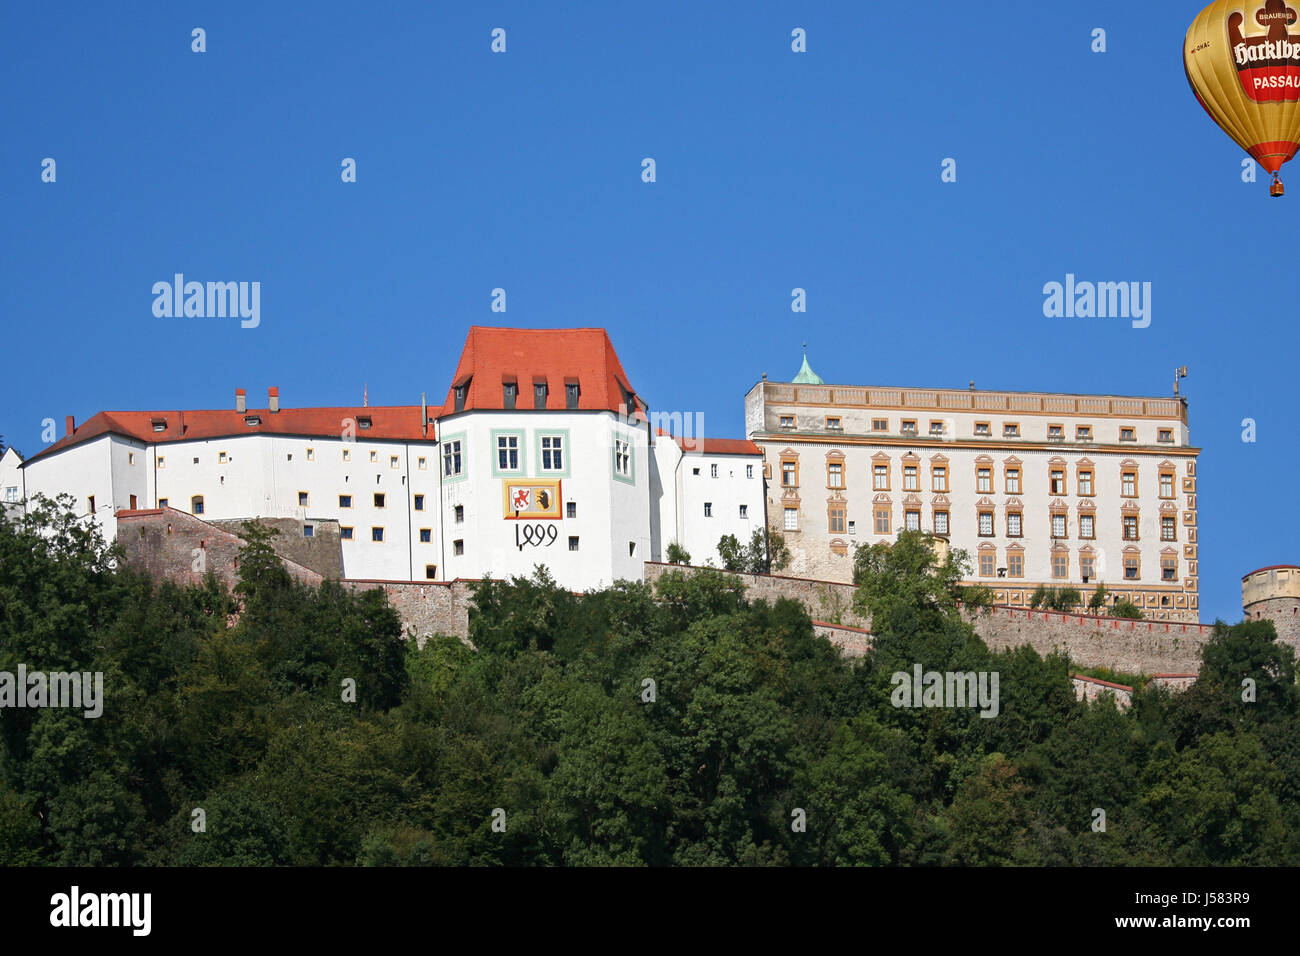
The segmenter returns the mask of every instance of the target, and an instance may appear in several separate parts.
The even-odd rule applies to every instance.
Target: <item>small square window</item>
[[[704,502],[704,517],[712,517],[712,502]]]
[[[453,541],[453,553],[459,556],[464,554],[464,543],[463,539],[457,539]]]
[[[464,505],[456,505],[454,508],[454,519],[456,523],[462,523],[464,520]]]
[[[841,419],[838,417],[828,417],[826,420],[826,426],[828,430],[842,430],[841,423]]]
[[[710,466],[711,470],[711,478],[718,478],[718,468],[717,464],[713,464]]]
[[[569,536],[568,541],[568,547],[570,551],[579,551],[579,536]]]
[[[1081,441],[1092,441],[1092,430],[1091,426],[1081,425],[1076,427],[1076,440]]]
[[[378,459],[377,451],[373,450],[369,450],[369,461],[372,463],[377,463]]]
[[[419,511],[425,510],[425,496],[422,494],[417,494],[413,496],[414,510]]]
[[[399,456],[393,454],[390,458],[390,468],[395,469],[399,468]]]
[[[308,461],[314,461],[314,448],[308,447],[306,450],[306,457]]]
[[[340,526],[341,540],[353,540],[354,532],[354,528],[350,526]]]
[[[849,535],[856,535],[856,521],[850,520],[847,525]]]
[[[1158,429],[1158,441],[1162,443],[1173,443],[1173,433],[1172,429]]]
[[[344,449],[342,452],[342,460],[348,463],[351,459],[350,454],[350,450]]]
[[[941,436],[945,433],[944,423],[940,420],[932,420],[929,424],[929,431],[931,436]]]
[[[431,543],[431,529],[427,528],[421,528],[419,531],[419,539],[420,543]]]
[[[571,501],[566,503],[566,518],[576,518],[576,503]]]
[[[157,459],[157,468],[161,470],[166,468],[166,461],[165,456],[159,456]]]
[[[218,454],[218,463],[223,464],[227,463],[228,459],[227,453],[224,451],[220,451]]]
[[[309,493],[301,490],[298,494],[298,503],[299,507],[309,507]]]
[[[373,506],[376,508],[385,508],[386,498],[385,493],[373,493]]]
[[[784,530],[791,531],[798,531],[798,509],[794,508],[784,508]]]
[[[1004,425],[1004,437],[1019,437],[1020,433],[1020,429],[1018,423],[1008,423]]]
[[[426,565],[425,569],[426,579],[429,580],[437,580],[437,565]]]
[[[1120,441],[1129,442],[1136,441],[1136,436],[1135,429],[1131,427],[1124,427],[1120,429]]]
[[[352,507],[352,495],[339,495],[339,509],[348,509]]]
[[[917,422],[914,420],[903,420],[901,424],[901,432],[905,435],[917,435]]]
[[[754,467],[752,464],[746,466],[746,479],[752,479],[754,475]]]
[[[305,538],[309,538],[314,537],[314,526],[307,524],[303,525],[303,533]]]
[[[748,519],[748,506],[745,504],[741,504],[739,507],[739,519]]]
[[[372,541],[377,542],[382,542],[384,539],[384,528],[376,526],[377,527],[372,527]]]
[[[793,416],[780,416],[779,421],[781,428],[792,429],[795,427],[795,420]]]
[[[991,427],[989,422],[976,422],[974,428],[974,434],[977,436],[989,436],[991,433]]]
[[[418,470],[427,470],[427,457],[421,456],[417,458],[417,466]]]
[[[872,426],[873,431],[879,431],[883,432],[888,430],[888,419],[873,419]]]
[[[165,508],[169,507],[169,499],[164,497],[159,499],[158,503],[160,508]]]

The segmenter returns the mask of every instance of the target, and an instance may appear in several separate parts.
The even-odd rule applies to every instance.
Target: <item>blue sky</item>
[[[702,411],[710,435],[741,436],[744,392],[763,374],[789,380],[806,339],[812,365],[828,382],[1169,395],[1175,366],[1186,364],[1193,441],[1204,449],[1199,466],[1202,619],[1240,619],[1240,575],[1260,565],[1300,561],[1284,497],[1268,510],[1259,492],[1300,469],[1291,419],[1295,311],[1287,261],[1300,195],[1270,201],[1265,181],[1241,183],[1241,152],[1196,105],[1180,65],[1183,35],[1202,2],[1064,4],[1002,0],[990,4],[762,3],[534,3],[224,4],[9,5],[0,32],[0,198],[6,218],[1,250],[0,433],[27,455],[40,451],[41,420],[117,408],[227,407],[239,385],[257,406],[274,384],[289,406],[359,403],[365,381],[374,405],[442,399],[469,324],[607,327],[635,387],[659,410]],[[156,319],[151,286],[179,271],[191,279],[260,281],[261,325],[243,330],[236,319]],[[1071,272],[1081,279],[1152,282],[1152,321],[1044,318],[1042,286]],[[792,288],[807,289],[807,314],[790,312]],[[356,158],[357,183],[340,182],[342,158]],[[191,52],[191,28],[206,29],[207,53]],[[793,28],[807,30],[807,53],[790,52]],[[42,158],[57,160],[57,182],[41,183]],[[506,288],[508,312],[490,311],[493,288]],[[506,29],[507,53],[489,51],[494,27]],[[656,159],[657,183],[641,182],[642,158]],[[941,161],[957,160],[957,183],[941,183]],[[1106,29],[1107,53],[1090,51],[1095,27]],[[1245,417],[1257,420],[1257,442],[1241,441]]]

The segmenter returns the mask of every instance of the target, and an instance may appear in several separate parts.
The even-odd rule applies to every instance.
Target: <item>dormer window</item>
[[[454,386],[454,410],[457,412],[463,411],[465,406],[467,388],[468,382]]]
[[[503,382],[503,405],[505,409],[515,409],[518,389],[517,383],[513,381]]]
[[[370,429],[372,425],[372,419],[368,416],[363,417],[358,417],[357,424],[359,429]]]
[[[544,381],[538,382],[534,381],[534,409],[545,409],[547,404],[548,392],[548,384]]]
[[[151,419],[152,432],[160,433],[165,431],[167,427],[166,419]]]
[[[566,382],[565,388],[566,400],[566,409],[571,410],[577,410],[578,406],[580,391],[580,387],[578,382]]]
[[[260,416],[245,416],[245,424],[251,427],[260,425],[261,421]]]

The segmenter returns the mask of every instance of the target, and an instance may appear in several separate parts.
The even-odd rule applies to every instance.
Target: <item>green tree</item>
[[[1131,619],[1143,619],[1145,615],[1139,607],[1128,599],[1123,599],[1118,601],[1110,608],[1109,615],[1114,618]]]

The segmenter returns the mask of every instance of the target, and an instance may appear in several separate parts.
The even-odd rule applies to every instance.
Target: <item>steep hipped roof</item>
[[[456,386],[467,386],[463,410],[483,409],[500,410],[505,408],[503,385],[510,380],[517,384],[517,410],[534,409],[534,383],[544,380],[548,383],[547,409],[562,410],[566,407],[565,385],[575,382],[579,385],[578,409],[619,412],[630,392],[635,410],[644,410],[645,404],[636,396],[605,329],[596,328],[560,329],[518,329],[472,326],[469,332],[441,414],[454,414]]]
[[[421,427],[421,408],[417,405],[380,407],[288,408],[273,413],[267,409],[221,410],[112,411],[98,413],[66,436],[26,461],[24,465],[71,446],[112,433],[150,443],[164,443],[256,434],[330,438],[340,438],[347,418],[358,424],[352,426],[356,440],[418,440],[425,437]],[[363,418],[371,420],[370,428],[359,427]],[[155,431],[155,421],[163,424],[162,431]],[[259,424],[247,424],[250,418],[260,419]],[[437,407],[430,409],[431,418]]]

